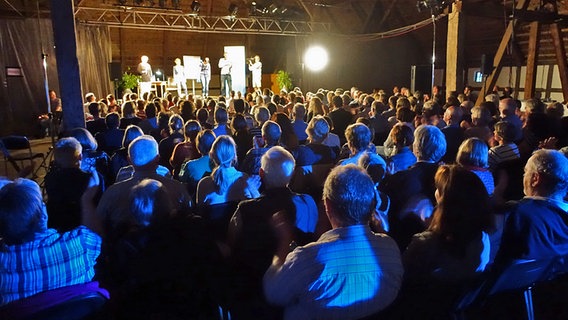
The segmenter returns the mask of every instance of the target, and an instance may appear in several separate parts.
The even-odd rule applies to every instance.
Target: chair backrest
[[[29,149],[31,152],[31,148],[30,143],[27,137],[23,136],[17,136],[13,135],[11,136],[3,137],[2,140],[4,147],[8,150],[20,150]]]
[[[1,308],[0,309],[0,319],[24,320],[46,319],[83,319],[99,311],[109,298],[109,293],[104,289],[100,288],[98,282],[90,282],[83,284],[73,285],[43,292],[37,294],[20,300],[15,301]]]
[[[559,258],[550,258],[552,259],[530,260],[515,260],[506,266],[502,267],[498,267],[486,273],[481,282],[478,284],[469,288],[457,301],[455,310],[461,311],[481,306],[490,297],[503,292],[524,291],[538,283],[544,282],[553,279],[559,271],[555,267]]]

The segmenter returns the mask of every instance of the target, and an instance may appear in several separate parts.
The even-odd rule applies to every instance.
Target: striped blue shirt
[[[53,229],[48,229],[41,233],[37,233],[32,241],[17,245],[7,245],[0,242],[0,306],[16,300],[31,296],[37,293],[66,286],[85,283],[91,281],[95,275],[94,266],[101,249],[101,238],[95,233],[83,225],[73,230],[62,234]]]

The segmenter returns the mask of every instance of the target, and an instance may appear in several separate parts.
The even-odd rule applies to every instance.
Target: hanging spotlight
[[[159,0],[159,6],[161,9],[165,9],[166,7],[166,0]]]
[[[199,13],[201,5],[198,0],[195,0],[191,3],[190,8],[191,9],[193,14],[197,15]]]
[[[235,3],[231,3],[228,8],[229,14],[229,15],[234,17],[234,15],[235,17],[238,11],[238,7]]]
[[[172,0],[172,4],[175,10],[176,8],[176,10],[180,9],[180,0]]]

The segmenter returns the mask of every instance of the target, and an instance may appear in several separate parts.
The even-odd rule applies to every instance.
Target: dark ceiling
[[[369,41],[400,35],[408,35],[415,41],[418,49],[426,52],[431,51],[433,34],[432,24],[428,22],[433,12],[440,15],[436,23],[437,56],[438,61],[444,61],[446,49],[446,33],[448,21],[447,13],[453,1],[433,0],[418,1],[414,0],[262,0],[255,1],[233,0],[201,0],[198,14],[202,17],[226,16],[231,14],[228,9],[233,4],[237,9],[235,16],[246,18],[253,16],[278,20],[293,20],[328,23],[331,27],[331,34],[340,35],[349,35],[352,40]],[[547,25],[558,22],[566,35],[568,24],[568,1],[528,0],[527,10],[512,9],[522,0],[468,0],[463,3],[462,11],[465,24],[465,60],[467,66],[478,66],[482,54],[492,54],[497,50],[507,24],[513,16],[519,19],[518,27],[514,34],[514,41],[509,49],[504,63],[514,65],[525,64],[528,51],[529,27],[531,22],[537,21],[541,22],[538,56],[539,64],[556,64],[556,58],[554,48]],[[149,11],[164,12],[178,12],[185,15],[192,13],[191,0],[75,0],[75,8],[97,8],[102,9],[131,8]],[[0,16],[8,18],[36,17],[38,12],[42,15],[48,15],[53,1],[37,0],[5,0],[0,2]],[[425,8],[418,10],[418,3],[434,9]],[[564,42],[568,43],[568,37],[564,35]],[[397,33],[391,31],[401,28]]]

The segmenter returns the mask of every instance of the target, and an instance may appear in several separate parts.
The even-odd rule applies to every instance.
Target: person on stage
[[[181,90],[183,87],[184,93],[186,97],[188,93],[185,73],[184,66],[181,65],[181,59],[177,58],[175,60],[175,64],[173,68],[173,73],[174,81],[176,84],[178,95],[179,96],[181,96]]]
[[[211,67],[208,56],[202,61],[201,60],[201,65],[200,80],[202,84],[202,96],[205,98],[209,96],[209,84],[211,77]]]
[[[218,67],[222,70],[220,71],[221,83],[221,95],[225,95],[225,96],[229,97],[230,92],[232,89],[232,80],[231,76],[232,62],[228,58],[228,53],[224,51],[224,57],[219,60]]]
[[[255,55],[253,60],[249,60],[249,69],[252,73],[252,84],[255,92],[262,92],[262,86],[261,82],[262,76],[262,63],[259,56]]]
[[[137,70],[138,72],[141,76],[141,80],[139,84],[140,90],[140,96],[143,96],[145,92],[150,92],[152,83],[151,85],[153,75],[151,66],[148,62],[149,58],[145,55],[144,55],[142,56],[141,57],[141,61],[138,65]]]

